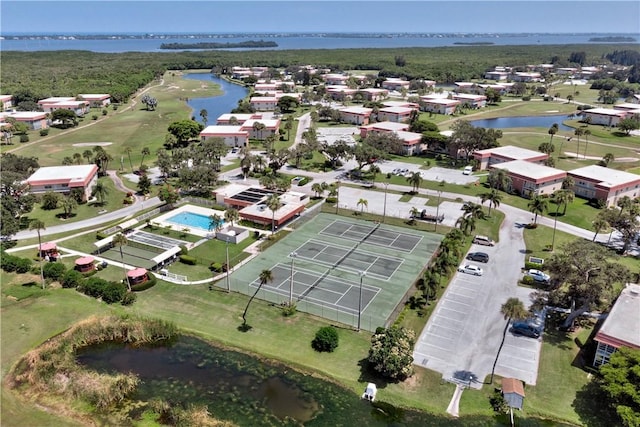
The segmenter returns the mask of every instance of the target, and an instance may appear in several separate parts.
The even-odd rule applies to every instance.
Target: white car
[[[548,283],[550,280],[550,276],[547,274],[539,270],[535,269],[531,269],[526,272],[526,276],[532,277],[536,282],[544,283]]]
[[[473,167],[471,166],[466,166],[463,170],[463,175],[471,175],[473,171]]]
[[[482,276],[483,274],[483,269],[478,266],[471,264],[466,264],[466,265],[459,266],[458,271],[464,273],[478,276]]]

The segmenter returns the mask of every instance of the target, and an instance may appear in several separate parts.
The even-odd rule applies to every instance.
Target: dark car
[[[468,254],[466,258],[469,260],[481,262],[486,263],[489,261],[489,255],[483,252],[472,252]]]
[[[511,331],[515,334],[522,335],[533,338],[539,338],[541,333],[540,329],[539,329],[532,325],[526,322],[515,322],[512,326]]]

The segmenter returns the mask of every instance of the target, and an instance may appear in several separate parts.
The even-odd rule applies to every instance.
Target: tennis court
[[[355,224],[341,220],[335,220],[323,229],[319,234],[357,241],[366,241],[366,243],[400,250],[405,252],[412,253],[423,237],[412,234],[378,228],[379,224],[375,225],[371,225]]]
[[[230,275],[230,289],[252,296],[259,285],[259,278],[262,272],[270,270],[273,280],[262,285],[256,297],[278,305],[287,302],[291,290],[298,310],[351,326],[360,325],[362,329],[373,331],[380,326],[388,326],[393,320],[395,310],[404,302],[428,261],[439,246],[442,236],[363,220],[324,213],[319,213]],[[226,289],[227,283],[221,279],[217,285]],[[362,285],[362,301],[360,304],[360,285]]]
[[[374,275],[384,280],[389,280],[402,263],[402,259],[355,249],[359,246],[359,242],[349,248],[314,240],[309,240],[294,251],[297,260],[302,259],[325,265],[329,267],[360,273],[367,275]]]
[[[138,242],[146,245],[164,249],[167,250],[177,246],[184,245],[188,245],[188,242],[181,240],[168,237],[160,236],[156,234],[150,233],[141,230],[137,230],[127,235],[127,240]]]
[[[264,284],[261,288],[287,298],[290,296],[292,282],[293,286],[292,294],[295,302],[303,301],[357,316],[360,304],[363,312],[379,292],[380,288],[362,284],[362,299],[360,303],[360,282],[337,280],[329,276],[324,276],[313,271],[297,268],[292,274],[289,266],[282,264],[277,264],[271,269],[272,275],[272,281]],[[260,283],[257,278],[249,286],[255,289]],[[322,285],[318,286],[321,281]]]
[[[127,264],[148,269],[154,268],[155,264],[152,259],[164,251],[162,249],[145,246],[139,243],[129,242],[129,244],[118,247],[114,247],[105,251],[100,253],[99,256],[108,259],[119,262],[123,260]],[[122,249],[123,257],[120,256],[120,249]]]

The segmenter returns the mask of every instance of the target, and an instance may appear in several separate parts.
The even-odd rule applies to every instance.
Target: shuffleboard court
[[[355,249],[357,244],[353,247],[343,247],[311,239],[306,242],[295,250],[296,258],[311,261],[315,263],[319,263],[332,268],[357,273],[363,273],[367,275],[374,275],[384,280],[389,280],[404,261],[402,259],[369,252],[359,249]]]
[[[293,278],[293,297],[295,301],[300,301],[332,308],[341,312],[356,316],[360,307],[363,312],[380,291],[376,286],[362,285],[362,299],[360,303],[360,283],[353,282],[321,274],[308,270],[296,268],[293,273],[289,266],[277,263],[271,270],[273,280],[264,284],[261,289],[265,291],[288,297],[290,293],[292,276]],[[255,289],[260,285],[259,279],[255,279],[249,286]]]
[[[139,230],[137,230],[132,233],[127,235],[127,240],[133,241],[160,248],[167,250],[177,246],[183,245],[187,245],[189,243],[182,240],[165,237],[150,233]]]
[[[318,233],[321,235],[327,235],[365,243],[379,246],[388,247],[410,253],[415,249],[422,239],[421,236],[382,229],[375,226],[371,226],[351,223],[339,220],[335,220]]]

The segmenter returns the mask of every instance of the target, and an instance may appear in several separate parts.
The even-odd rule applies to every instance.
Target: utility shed
[[[524,384],[520,380],[513,378],[503,378],[502,381],[502,393],[509,407],[518,409],[522,410],[523,403],[525,395],[524,390]]]

